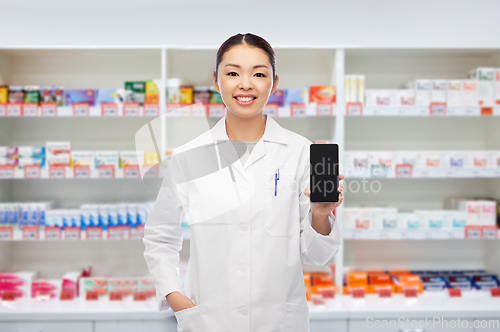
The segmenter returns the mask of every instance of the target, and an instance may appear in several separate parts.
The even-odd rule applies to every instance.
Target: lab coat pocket
[[[272,186],[269,186],[265,194],[264,212],[265,216],[265,228],[269,235],[274,236],[288,237],[293,235],[298,230],[300,225],[299,198],[299,180],[282,176],[277,182],[276,191],[275,189],[274,174],[273,177],[267,180],[272,182]]]
[[[308,305],[297,304],[293,303],[286,302],[286,327],[285,332],[309,332],[309,309]]]
[[[197,305],[192,307],[175,312],[174,313],[178,323],[178,332],[194,332],[201,331],[200,309],[199,305]]]
[[[227,217],[227,213],[237,208],[242,202],[231,173],[228,166],[216,172],[191,181],[187,183],[187,187],[189,200],[189,212],[191,225],[201,222],[208,221],[215,223],[227,224],[229,221]]]

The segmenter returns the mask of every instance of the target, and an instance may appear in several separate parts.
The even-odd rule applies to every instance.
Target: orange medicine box
[[[306,295],[307,301],[310,301],[312,295],[320,294],[323,298],[331,298],[335,295],[331,293],[338,293],[338,289],[333,280],[331,276],[325,272],[303,272],[304,279],[304,283],[306,290]]]
[[[323,285],[325,286],[316,286],[319,293],[324,298],[334,298],[335,294],[335,287],[332,285],[326,286],[328,285]]]
[[[313,285],[316,286],[321,285],[325,285],[330,286],[334,284],[333,279],[331,276],[323,276],[319,275],[313,277]]]
[[[324,286],[312,286],[310,289],[311,294],[320,294],[320,288]]]
[[[368,278],[369,284],[368,289],[368,293],[378,293],[380,289],[390,289],[393,294],[395,291],[395,287],[391,277],[392,276],[387,273],[380,273],[380,271],[373,271],[369,273],[368,274]]]
[[[394,284],[377,284],[373,285],[369,285],[368,288],[368,293],[373,293],[375,294],[379,292],[380,290],[385,289],[390,289],[392,293],[395,293],[396,288]]]
[[[390,275],[388,274],[369,274],[368,277],[370,286],[371,285],[378,285],[389,284],[389,285],[393,284],[393,282]]]
[[[320,285],[332,285],[334,284],[332,276],[326,272],[319,272],[314,271],[316,272],[303,272],[304,282],[305,288],[310,289],[315,286]]]
[[[318,279],[319,278],[330,277],[330,275],[326,272],[309,272],[309,273],[311,277],[311,285],[313,285],[314,286]]]
[[[344,286],[343,289],[343,294],[346,295],[350,295],[354,289],[363,289],[365,293],[368,293],[368,285],[360,285],[358,286]]]
[[[404,290],[407,289],[417,289],[418,294],[419,293],[423,293],[423,288],[424,288],[422,284],[403,284],[405,285],[397,286],[396,287],[396,293],[404,293]]]
[[[399,276],[394,276],[393,280],[394,280],[396,287],[396,293],[403,293],[405,288],[417,288],[418,292],[421,293],[423,292],[423,285],[420,276],[416,275],[401,275]]]
[[[345,295],[351,294],[353,289],[363,289],[365,293],[368,293],[368,287],[367,274],[366,272],[356,271],[352,271],[354,272],[349,272],[347,275],[347,279],[346,286],[344,286],[343,290],[343,294],[347,294]]]
[[[367,274],[366,272],[362,272],[359,271],[355,272],[351,272],[347,274],[347,285],[350,286],[364,286],[368,285]]]
[[[310,86],[309,91],[309,102],[328,103],[335,103],[336,99],[336,87],[334,86]]]

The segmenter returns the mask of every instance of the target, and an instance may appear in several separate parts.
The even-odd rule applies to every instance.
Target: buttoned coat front
[[[330,235],[319,234],[311,226],[312,217],[309,198],[302,193],[310,184],[309,146],[313,143],[303,136],[283,128],[271,116],[263,115],[266,122],[265,131],[243,166],[226,133],[226,114],[213,127],[187,143],[175,149],[168,168],[177,167],[176,176],[170,175],[160,190],[157,199],[145,225],[144,256],[150,271],[154,277],[159,310],[169,309],[165,296],[174,291],[178,291],[190,298],[196,306],[175,312],[179,331],[228,332],[309,332],[309,313],[301,263],[318,266],[326,265],[340,247],[340,235],[334,214],[330,213],[328,218],[331,228]],[[179,273],[179,252],[184,244],[180,225],[183,219],[190,223],[190,247],[190,256],[183,285]],[[279,168],[279,180],[274,179]],[[204,173],[209,168],[213,170]]]

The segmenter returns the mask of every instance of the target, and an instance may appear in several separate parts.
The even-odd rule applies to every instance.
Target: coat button
[[[244,232],[246,232],[248,230],[248,226],[246,224],[242,224],[240,227],[240,230]]]
[[[242,308],[240,311],[241,314],[243,315],[247,315],[248,313],[248,309],[246,308]]]
[[[241,266],[239,269],[239,270],[241,273],[245,273],[247,271],[247,267],[245,266]]]

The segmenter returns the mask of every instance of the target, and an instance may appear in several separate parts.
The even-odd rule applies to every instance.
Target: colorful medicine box
[[[326,103],[335,103],[336,99],[336,90],[335,86],[310,86],[309,91],[309,102]]]
[[[268,102],[269,103],[275,103],[280,107],[284,106],[284,100],[285,94],[284,90],[277,90],[269,97]]]
[[[130,94],[127,94],[127,102],[136,102],[140,104],[141,105],[143,105],[145,98],[146,86],[146,82],[139,82],[135,81],[137,82],[125,82],[125,90],[130,92]]]
[[[65,91],[65,105],[67,106],[71,106],[75,103],[86,103],[90,106],[95,106],[95,90],[91,89],[77,90],[70,89]]]

